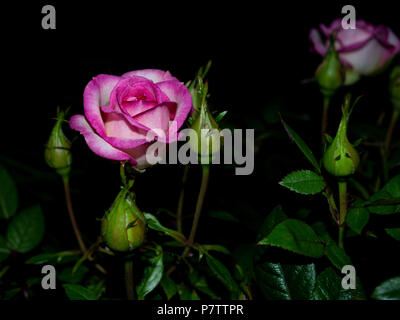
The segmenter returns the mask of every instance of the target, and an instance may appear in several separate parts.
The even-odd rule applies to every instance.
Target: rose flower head
[[[129,72],[119,76],[101,74],[95,77],[89,82],[84,91],[84,115],[75,115],[70,120],[71,128],[80,132],[84,137],[90,149],[95,153],[103,158],[122,161],[127,160],[139,170],[150,166],[146,159],[146,152],[149,146],[157,140],[166,143],[176,141],[178,131],[184,123],[187,117],[192,111],[192,97],[185,85],[167,71],[152,69],[147,69]],[[174,121],[176,125],[171,125],[170,121]]]
[[[329,38],[333,35],[335,38],[335,48],[341,62],[346,68],[346,80],[345,84],[349,85],[357,81],[360,76],[367,75],[371,75],[380,71],[390,62],[394,55],[400,52],[400,41],[390,28],[382,25],[375,26],[362,20],[356,20],[356,29],[343,29],[341,23],[341,19],[337,19],[328,27],[322,24],[320,25],[319,29],[312,29],[309,36],[315,51],[324,57],[328,51],[329,45]]]

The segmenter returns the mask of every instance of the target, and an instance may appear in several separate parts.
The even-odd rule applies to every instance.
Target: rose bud
[[[70,150],[71,144],[63,132],[62,128],[62,124],[64,121],[65,116],[65,112],[58,110],[57,113],[57,121],[51,132],[50,137],[46,145],[44,156],[46,162],[50,167],[55,169],[57,173],[63,177],[67,177],[69,173],[72,160],[71,154]]]
[[[120,192],[112,205],[103,218],[102,223],[102,236],[107,246],[114,250],[123,252],[137,248],[143,243],[145,235],[145,218],[143,214],[136,205],[131,192],[129,192],[128,188],[123,188]]]
[[[334,48],[333,39],[332,37],[330,48],[323,61],[318,68],[316,72],[316,79],[324,96],[330,97],[334,94],[336,90],[344,84],[345,76],[344,70],[338,56]]]
[[[359,164],[359,156],[357,151],[349,141],[347,137],[347,127],[350,115],[352,110],[350,108],[350,97],[347,95],[344,106],[342,106],[342,118],[335,138],[325,152],[323,158],[323,164],[326,170],[333,175],[339,177],[344,177],[353,174],[356,170]]]
[[[211,114],[205,102],[201,105],[198,117],[194,121],[191,127],[192,131],[189,142],[192,150],[198,154],[200,158],[206,160],[206,161],[213,157],[213,155],[219,151],[221,146],[221,138],[218,124],[217,123]]]
[[[394,107],[400,109],[400,65],[397,65],[392,71],[390,75],[390,84],[389,88],[390,88],[391,99]]]

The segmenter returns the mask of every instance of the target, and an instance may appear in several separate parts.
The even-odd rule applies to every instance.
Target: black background
[[[333,19],[343,16],[340,9],[346,4],[355,4],[357,16],[373,24],[386,24],[400,36],[399,12],[393,1],[365,2],[320,1],[316,2],[252,1],[170,1],[159,2],[142,1],[73,2],[69,1],[6,5],[2,10],[2,60],[3,93],[1,119],[1,160],[13,173],[26,205],[34,203],[39,198],[46,216],[48,243],[61,241],[66,246],[74,241],[63,205],[63,192],[61,182],[43,162],[44,145],[54,122],[57,106],[64,108],[71,106],[70,114],[83,113],[82,96],[84,88],[91,78],[101,73],[120,74],[136,69],[153,68],[168,70],[182,82],[192,79],[197,69],[211,58],[213,65],[209,76],[210,104],[216,110],[229,110],[227,119],[238,128],[255,128],[263,109],[277,101],[284,104],[285,113],[301,115],[290,122],[302,137],[306,137],[312,147],[318,151],[321,98],[315,83],[303,81],[312,78],[320,60],[318,54],[310,53],[309,30],[320,23],[329,24]],[[232,168],[212,168],[211,182],[204,210],[223,208],[246,219],[247,230],[213,223],[207,218],[203,219],[198,234],[200,242],[203,234],[211,244],[214,239],[239,242],[254,241],[254,225],[276,205],[281,203],[289,215],[295,210],[311,205],[309,200],[284,190],[277,183],[289,171],[309,166],[293,144],[288,139],[273,141],[257,149],[254,174],[247,176],[235,176]],[[99,233],[99,223],[95,218],[101,218],[119,190],[119,166],[92,154],[80,136],[74,142],[74,171],[71,181],[75,209],[85,236],[93,241]],[[160,207],[175,210],[183,167],[171,166],[157,166],[138,178],[136,191],[139,205],[144,211],[153,212]],[[383,243],[364,238],[361,246],[357,241],[349,242],[349,250],[357,253],[360,274],[371,281],[365,285],[370,289],[399,271],[399,262],[393,264],[393,256],[381,248]],[[358,89],[367,95],[369,109],[357,110],[354,114],[355,121],[374,123],[382,108],[389,108],[387,98],[381,96],[387,84],[383,81],[370,83],[368,79]],[[42,30],[41,25],[41,9],[44,4],[53,4],[57,10],[56,30]],[[200,177],[198,167],[190,173],[186,211],[192,211]],[[315,197],[315,216],[327,214],[324,199]],[[41,175],[39,181],[32,178],[32,172],[17,167],[19,162],[29,166]],[[386,218],[376,221],[377,225],[393,223]],[[79,136],[66,126],[66,133],[71,137]],[[332,115],[332,133],[338,116]],[[284,134],[283,129],[277,125],[277,130]]]

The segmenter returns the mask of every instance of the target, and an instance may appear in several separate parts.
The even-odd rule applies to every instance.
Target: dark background
[[[44,146],[54,122],[57,106],[71,107],[70,115],[83,112],[82,96],[85,85],[98,73],[121,74],[135,69],[154,68],[168,70],[182,82],[192,79],[197,69],[211,59],[213,63],[209,76],[210,104],[214,110],[229,110],[225,125],[240,128],[256,128],[256,138],[269,130],[273,131],[273,138],[256,143],[255,171],[249,176],[235,176],[233,167],[216,166],[211,168],[211,181],[198,234],[199,242],[203,237],[210,243],[228,244],[254,241],[257,228],[263,217],[277,204],[282,204],[288,215],[294,217],[300,208],[312,209],[311,219],[329,221],[328,211],[323,197],[306,198],[283,189],[278,183],[288,172],[310,166],[287,137],[273,110],[280,111],[293,128],[306,140],[318,156],[322,98],[315,83],[306,80],[312,78],[321,58],[310,51],[309,29],[323,23],[327,25],[337,17],[342,17],[341,8],[346,4],[355,4],[357,17],[374,24],[385,24],[400,36],[399,12],[393,1],[365,2],[320,1],[314,2],[260,1],[256,2],[198,1],[139,2],[97,1],[93,2],[50,2],[5,6],[2,11],[3,23],[2,57],[3,95],[0,160],[17,180],[22,206],[40,201],[46,217],[46,243],[56,243],[68,249],[74,241],[65,209],[61,181],[45,164],[43,158]],[[119,190],[119,166],[96,156],[87,148],[83,138],[66,126],[65,131],[70,138],[77,137],[73,145],[74,167],[71,182],[75,210],[85,238],[95,241],[100,225],[96,218],[101,218]],[[175,211],[183,168],[179,166],[156,166],[138,178],[136,186],[137,201],[142,210],[155,213],[160,207]],[[400,263],[390,253],[394,248],[382,249],[394,244],[383,236],[383,240],[362,239],[349,241],[348,249],[360,267],[360,276],[370,280],[364,285],[369,289],[398,272]],[[367,79],[353,90],[366,95],[365,100],[354,113],[352,122],[374,124],[381,111],[391,108],[386,94],[387,72],[373,80]],[[200,176],[199,168],[194,167],[190,174],[185,211],[186,215],[193,213]],[[41,7],[46,4],[54,4],[57,13],[56,30],[42,30],[41,25]],[[240,227],[217,222],[207,217],[207,211],[220,209],[229,211],[244,223]],[[334,133],[340,114],[340,96],[331,109],[330,132]],[[374,232],[398,222],[386,217],[379,217],[371,223]],[[173,223],[164,217],[165,224]]]

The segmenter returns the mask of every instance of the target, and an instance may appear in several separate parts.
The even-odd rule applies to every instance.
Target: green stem
[[[394,130],[395,127],[400,114],[400,110],[396,108],[394,108],[393,111],[389,126],[387,132],[384,146],[385,150],[386,157],[390,146],[390,145],[392,137]]]
[[[323,105],[323,110],[321,122],[321,133],[322,143],[324,144],[326,143],[326,139],[325,135],[327,130],[328,120],[328,114],[330,102],[330,96],[325,96],[324,94]]]
[[[338,182],[339,192],[340,210],[339,215],[339,238],[338,243],[339,247],[344,248],[344,238],[345,224],[347,212],[347,181],[340,181]]]
[[[209,177],[209,173],[210,167],[209,165],[202,165],[202,180],[200,189],[197,201],[196,208],[193,221],[191,231],[188,240],[188,246],[186,247],[182,256],[184,257],[188,252],[190,250],[190,246],[193,244],[195,237],[201,212],[204,200],[205,194],[207,189]]]
[[[72,206],[72,205],[69,182],[69,177],[67,176],[63,176],[63,180],[65,195],[66,202],[69,216],[73,229],[74,233],[79,245],[81,252],[84,254],[88,251],[81,236],[75,217]]]
[[[177,212],[177,227],[178,231],[182,233],[182,217],[183,207],[185,192],[185,186],[187,179],[190,166],[188,165],[186,165],[184,169],[184,171],[182,179],[182,185],[178,203]]]
[[[382,165],[384,182],[387,182],[389,177],[388,157],[389,153],[390,145],[394,130],[395,127],[398,119],[399,118],[400,110],[396,108],[394,108],[387,132],[385,140],[384,145],[381,149]]]
[[[127,298],[129,300],[135,300],[135,292],[133,278],[133,261],[131,260],[125,262],[125,282]]]

